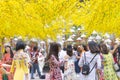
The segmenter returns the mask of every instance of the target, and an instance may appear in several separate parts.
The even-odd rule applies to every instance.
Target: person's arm
[[[29,63],[25,61],[22,66],[25,73],[26,74],[30,73],[29,72],[28,65],[25,65]]]
[[[11,65],[6,64],[2,64],[3,67],[11,67]]]
[[[3,67],[11,67],[6,64],[2,64],[0,61],[0,72],[3,74],[8,74],[10,73],[6,71]]]
[[[26,59],[28,64],[28,68],[30,68],[30,66],[32,66],[31,60],[29,55],[26,53],[27,59]]]
[[[59,66],[60,66],[65,62],[63,61],[59,61],[54,57],[56,56],[51,55],[51,58],[50,58],[52,62],[53,62]]]
[[[114,54],[117,49],[119,45],[115,44],[117,45],[115,45],[113,50],[110,50],[110,53]]]
[[[78,64],[81,70],[82,70],[82,67],[84,63],[84,56],[83,54],[78,63]]]
[[[102,61],[100,55],[98,53],[97,58],[97,69],[101,69],[102,65],[101,63]]]
[[[2,66],[0,69],[0,72],[2,72],[2,74],[10,74],[10,73],[6,71]]]
[[[40,53],[39,52],[38,61],[43,61],[44,60],[44,56]]]
[[[98,76],[100,79],[100,74],[102,65],[101,61],[102,62],[100,55],[97,55],[97,70]]]
[[[13,60],[12,61],[11,70],[10,68],[10,73],[13,73],[15,68],[15,61],[17,57],[15,53]]]
[[[68,66],[68,62],[66,61],[64,65],[64,70],[67,70],[68,68],[67,64]]]
[[[15,62],[13,59],[10,71],[12,74],[14,72]]]
[[[82,57],[80,56],[76,56],[77,59],[80,59]]]
[[[80,55],[79,57],[77,52],[76,51],[75,55],[77,59],[80,59],[81,57]]]

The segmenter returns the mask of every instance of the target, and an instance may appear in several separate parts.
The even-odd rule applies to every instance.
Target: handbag
[[[119,69],[119,67],[117,63],[114,63],[113,66],[115,71],[118,71]]]
[[[116,63],[114,63],[113,66],[115,71],[118,78],[120,78],[120,68],[118,64]]]
[[[119,71],[117,72],[116,73],[117,77],[120,78],[120,71]]]
[[[45,63],[43,67],[43,73],[48,73],[50,70],[49,62],[48,61],[46,62]]]

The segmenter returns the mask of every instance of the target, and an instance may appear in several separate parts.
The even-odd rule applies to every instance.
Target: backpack
[[[83,75],[87,75],[91,73],[91,72],[94,68],[96,64],[95,64],[91,70],[90,69],[89,64],[90,66],[90,64],[93,60],[97,54],[93,57],[89,63],[86,62],[86,56],[84,52],[85,63],[83,65],[82,69],[82,73]]]

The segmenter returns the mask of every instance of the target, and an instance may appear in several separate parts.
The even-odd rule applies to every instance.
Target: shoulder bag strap
[[[86,64],[86,56],[84,52],[84,56],[85,62]]]
[[[92,68],[89,73],[91,73],[94,68],[95,67],[97,63],[95,63],[95,64]]]
[[[97,63],[95,63],[95,64],[92,68],[89,73],[91,73],[94,68],[95,67]],[[97,54],[92,58],[92,59],[89,64],[91,63],[96,56]]]
[[[95,57],[96,57],[97,53],[95,55],[91,60],[89,64],[92,62]]]

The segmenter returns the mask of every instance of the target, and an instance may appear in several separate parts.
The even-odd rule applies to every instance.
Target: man
[[[38,51],[38,47],[36,45],[33,49],[33,52],[30,53],[32,62],[33,67],[32,65],[31,70],[31,79],[34,79],[33,74],[34,76],[34,71],[38,70],[37,71],[40,79],[41,75],[38,62],[38,55],[39,57]]]

